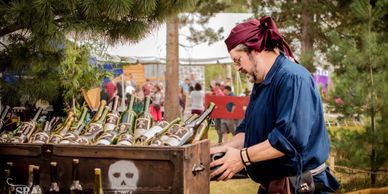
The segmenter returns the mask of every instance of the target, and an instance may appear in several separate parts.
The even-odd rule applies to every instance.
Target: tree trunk
[[[302,53],[301,60],[302,64],[311,72],[315,72],[315,68],[313,64],[314,50],[313,45],[314,41],[313,36],[313,18],[314,14],[312,9],[308,9],[309,5],[313,4],[311,0],[302,0],[302,4],[304,8],[303,10],[302,8],[302,27],[301,32],[302,30],[301,45],[301,55]]]
[[[179,99],[179,45],[178,47],[179,39],[178,35],[179,29],[179,20],[177,16],[174,16],[167,21],[167,56],[165,77],[166,81],[166,93],[164,106],[165,108],[165,118],[168,122],[175,118],[180,116]]]

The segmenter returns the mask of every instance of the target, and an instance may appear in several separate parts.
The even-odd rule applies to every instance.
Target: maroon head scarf
[[[294,58],[293,54],[287,42],[283,38],[280,34],[276,25],[272,18],[268,16],[263,16],[260,20],[254,19],[241,23],[234,27],[228,37],[225,41],[226,47],[227,45],[228,52],[238,45],[243,44],[250,48],[251,48],[259,52],[267,48],[270,48],[269,45],[274,45],[274,43],[277,43],[279,49],[285,52],[286,55],[292,58]]]

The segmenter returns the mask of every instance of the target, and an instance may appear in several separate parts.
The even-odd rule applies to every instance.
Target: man
[[[218,180],[228,180],[245,167],[250,177],[256,182],[260,183],[259,194],[268,193],[270,183],[287,176],[300,175],[305,172],[313,170],[313,179],[317,186],[315,193],[335,192],[339,185],[335,178],[330,174],[329,169],[324,165],[329,153],[330,145],[323,116],[322,105],[318,90],[310,73],[302,66],[294,62],[292,53],[287,43],[280,34],[272,18],[265,16],[259,20],[255,19],[239,24],[233,28],[225,42],[231,57],[235,63],[237,70],[247,76],[250,82],[254,83],[249,104],[246,110],[245,117],[236,130],[236,134],[230,142],[221,146],[211,148],[210,153],[225,152],[225,156],[210,163],[210,167],[220,166],[211,173],[211,177],[219,176]]]

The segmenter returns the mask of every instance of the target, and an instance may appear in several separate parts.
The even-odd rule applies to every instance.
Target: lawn
[[[259,185],[247,177],[246,179],[233,179],[226,181],[211,181],[210,186],[210,193],[213,194],[252,194],[257,193],[257,190]],[[212,126],[209,130],[208,137],[211,144],[212,145],[216,144],[218,139],[216,131]],[[230,135],[229,140],[233,137]]]

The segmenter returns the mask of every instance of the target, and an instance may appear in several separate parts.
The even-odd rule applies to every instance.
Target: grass
[[[211,181],[210,186],[210,194],[250,194],[257,193],[258,188],[259,184],[255,182],[248,178],[244,179],[233,179],[226,181]],[[214,127],[209,128],[208,137],[211,145],[213,145],[217,144],[218,138],[216,131]],[[229,141],[232,137],[232,135],[229,135]]]

